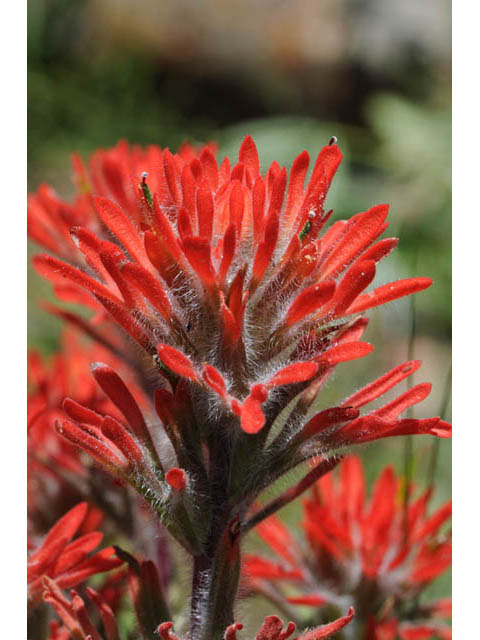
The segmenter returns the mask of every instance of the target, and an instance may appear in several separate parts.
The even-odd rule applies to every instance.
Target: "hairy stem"
[[[230,440],[216,436],[209,441],[210,459],[210,476],[209,481],[211,508],[209,531],[203,553],[194,558],[192,582],[191,615],[190,633],[192,640],[222,640],[226,627],[233,623],[234,614],[233,609],[238,587],[240,563],[240,531],[237,519],[233,517],[229,496],[229,480],[233,444]],[[229,432],[223,429],[223,434]]]

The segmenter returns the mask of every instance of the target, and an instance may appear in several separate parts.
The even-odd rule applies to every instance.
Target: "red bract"
[[[29,604],[35,606],[40,600],[45,577],[50,577],[58,589],[70,588],[83,582],[92,575],[113,569],[121,565],[123,561],[116,557],[114,549],[110,547],[91,554],[99,545],[103,537],[102,532],[88,529],[73,541],[86,519],[88,511],[88,503],[80,503],[64,515],[50,530],[41,545],[30,554],[28,561],[27,575]]]
[[[368,618],[371,629],[379,628],[376,636],[372,630],[365,638],[379,640],[389,627],[397,629],[398,624],[393,622],[397,611],[402,611],[402,605],[412,600],[433,580],[451,565],[451,544],[449,536],[440,536],[439,531],[451,517],[451,502],[446,503],[431,515],[427,514],[431,489],[409,503],[407,512],[399,497],[400,483],[391,467],[387,467],[376,481],[368,501],[362,465],[359,458],[351,455],[342,462],[337,480],[332,480],[332,474],[323,476],[316,484],[304,506],[304,529],[309,547],[304,549],[279,520],[272,518],[259,524],[256,531],[278,556],[276,560],[257,556],[247,556],[244,568],[252,589],[264,593],[268,583],[276,591],[283,580],[296,585],[299,595],[285,597],[290,604],[318,607],[330,603],[354,602],[357,613],[354,625],[360,630]],[[407,634],[419,626],[434,628],[428,618],[436,615],[438,608],[418,608],[415,614],[420,623],[406,616],[399,628],[408,630],[400,638],[424,637]],[[386,616],[385,608],[388,603],[389,608]]]

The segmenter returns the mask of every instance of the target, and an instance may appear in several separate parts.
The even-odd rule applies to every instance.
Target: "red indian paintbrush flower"
[[[328,189],[343,156],[334,141],[321,150],[306,184],[310,156],[304,151],[295,160],[289,174],[275,162],[262,174],[255,144],[249,136],[242,144],[234,167],[226,158],[219,167],[212,146],[196,151],[186,146],[177,154],[151,146],[145,150],[122,143],[92,156],[88,171],[76,157],[74,171],[80,194],[70,206],[44,187],[30,199],[30,235],[58,256],[40,255],[34,260],[38,271],[52,282],[59,299],[89,307],[95,314],[90,323],[70,312],[55,310],[134,366],[143,388],[154,397],[155,414],[142,410],[116,370],[100,362],[93,366],[93,376],[121,414],[120,418],[67,399],[63,407],[70,419],[58,421],[57,430],[108,469],[132,484],[150,503],[175,538],[195,557],[191,635],[203,625],[202,638],[217,637],[233,620],[233,604],[240,567],[240,536],[261,519],[298,495],[338,462],[331,454],[345,446],[390,436],[418,433],[449,437],[451,426],[437,418],[418,420],[403,419],[400,414],[429,395],[430,386],[422,383],[380,409],[361,414],[361,409],[418,369],[419,362],[405,362],[338,405],[315,413],[311,408],[321,388],[338,365],[368,355],[373,347],[360,339],[367,325],[364,311],[430,286],[428,277],[402,280],[368,291],[378,264],[398,244],[395,238],[379,239],[386,229],[387,205],[381,205],[325,228],[332,212],[324,209]],[[244,515],[260,492],[289,470],[317,455],[320,463],[299,483],[247,523]]]
[[[87,341],[73,329],[63,330],[61,341],[61,351],[55,354],[48,360],[33,350],[28,355],[28,377],[29,381],[27,425],[28,465],[28,505],[29,523],[33,531],[44,531],[64,513],[66,508],[84,499],[96,501],[91,488],[100,484],[102,488],[102,506],[107,502],[106,483],[108,479],[103,472],[99,473],[92,462],[81,449],[59,435],[54,428],[54,420],[63,420],[67,417],[61,406],[66,396],[73,396],[89,409],[105,412],[117,419],[121,419],[121,413],[98,386],[90,374],[89,366],[92,361],[103,360],[121,371],[140,403],[144,406],[146,401],[135,382],[132,370],[101,345]],[[110,482],[110,488],[118,494],[122,489]]]
[[[254,555],[246,556],[244,570],[252,589],[267,594],[272,590],[279,596],[278,585],[289,582],[296,585],[300,595],[285,596],[286,602],[318,608],[326,604],[341,606],[353,602],[356,612],[354,628],[368,640],[380,640],[383,628],[407,629],[401,638],[432,637],[441,632],[450,632],[434,620],[438,607],[405,609],[405,605],[414,601],[424,588],[451,565],[451,542],[449,537],[441,537],[438,532],[451,516],[451,502],[446,503],[431,515],[426,514],[432,491],[426,491],[408,505],[408,510],[399,498],[400,483],[391,467],[387,467],[375,482],[370,499],[366,499],[366,488],[362,465],[358,457],[350,456],[341,463],[338,481],[332,480],[332,474],[323,476],[316,484],[304,506],[304,529],[308,543],[308,548],[302,547],[278,519],[272,518],[259,524],[256,532],[281,557],[281,562]],[[432,628],[431,635],[411,635],[416,628]]]
[[[370,293],[363,293],[375,276],[376,264],[394,248],[397,239],[377,240],[386,228],[387,206],[375,207],[346,221],[338,221],[318,238],[330,215],[323,207],[331,180],[342,158],[336,143],[323,148],[318,157],[308,186],[303,187],[310,159],[305,151],[293,163],[288,188],[286,171],[274,163],[264,177],[260,174],[257,150],[248,136],[240,148],[239,161],[232,170],[227,159],[219,169],[210,146],[197,153],[188,148],[175,155],[152,146],[145,151],[123,145],[92,157],[90,176],[76,159],[76,184],[94,184],[98,196],[84,195],[71,207],[89,211],[86,227],[73,226],[70,230],[87,267],[86,272],[46,255],[36,258],[37,268],[54,282],[60,295],[84,304],[89,293],[88,304],[120,325],[150,357],[157,374],[156,384],[169,394],[180,379],[189,382],[196,406],[207,416],[206,431],[215,423],[238,425],[245,434],[262,434],[255,441],[263,445],[278,414],[295,396],[299,399],[281,433],[282,441],[294,435],[297,452],[307,439],[324,453],[336,447],[388,435],[417,432],[445,435],[449,430],[437,419],[417,422],[397,420],[402,410],[426,397],[430,388],[421,384],[386,411],[360,418],[358,409],[371,398],[331,409],[305,424],[305,416],[320,387],[338,364],[367,355],[373,347],[359,340],[366,323],[359,315],[367,309],[430,286],[426,277],[388,284]],[[51,243],[36,227],[53,230],[43,219],[72,221],[56,196],[46,197],[44,190],[31,200],[30,218],[34,236],[59,254],[62,243]],[[408,363],[380,383],[386,389],[414,370],[416,363]],[[112,242],[91,230],[108,230]],[[39,207],[45,215],[34,214]]]
[[[103,534],[93,528],[99,523],[96,517],[92,524],[88,522],[88,506],[85,502],[79,504],[64,515],[50,530],[40,546],[31,553],[28,560],[27,575],[29,605],[35,606],[41,599],[45,577],[49,577],[54,582],[58,589],[73,587],[83,582],[89,577],[95,574],[108,571],[121,565],[123,561],[116,556],[113,547],[108,547],[91,555],[101,542]],[[82,535],[74,540],[73,539],[83,526]]]

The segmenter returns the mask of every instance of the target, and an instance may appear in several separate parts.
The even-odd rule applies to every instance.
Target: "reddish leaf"
[[[330,302],[329,307],[333,312],[337,316],[343,315],[353,302],[366,287],[371,283],[375,276],[376,270],[375,262],[372,260],[366,261],[355,262],[346,273],[337,287],[333,298]]]
[[[316,628],[296,638],[295,640],[321,640],[329,638],[350,623],[354,615],[354,610],[351,606],[346,616],[340,618],[328,624]]]
[[[137,231],[132,223],[125,213],[116,205],[108,199],[103,197],[95,196],[93,199],[98,215],[104,223],[127,250],[131,257],[141,264],[145,263],[145,254],[142,242]]]
[[[308,315],[316,311],[326,303],[333,296],[335,289],[335,283],[331,279],[312,286],[305,289],[299,294],[290,307],[286,315],[285,323],[288,328],[302,320]]]
[[[265,417],[261,408],[261,402],[253,396],[251,395],[246,398],[241,407],[241,426],[244,432],[251,434],[254,434],[261,430],[265,423]]]
[[[173,347],[162,343],[157,346],[158,355],[163,364],[179,376],[198,382],[198,376],[189,358]]]
[[[354,221],[350,223],[347,231],[326,259],[322,267],[322,276],[324,278],[337,275],[350,265],[357,256],[374,241],[378,235],[388,213],[388,205],[379,205],[355,217]]]
[[[241,145],[239,152],[239,161],[252,171],[254,177],[258,175],[259,171],[259,161],[257,149],[255,144],[251,136],[247,135],[244,139]]]
[[[371,402],[385,393],[391,388],[399,383],[405,378],[417,371],[421,364],[420,360],[408,361],[395,367],[385,374],[373,382],[363,388],[345,400],[344,405],[348,406],[361,407]]]
[[[216,278],[211,259],[211,248],[208,239],[203,237],[186,237],[184,240],[184,251],[187,258],[195,271],[206,286],[210,287],[215,284]]]
[[[312,378],[317,372],[319,368],[319,364],[315,362],[312,361],[308,362],[300,362],[289,365],[277,372],[270,380],[267,384],[268,388],[279,386],[287,384],[292,384],[306,381]]]
[[[339,364],[339,363],[348,361],[363,357],[369,354],[374,348],[371,344],[364,342],[348,342],[346,343],[335,346],[326,351],[318,360],[322,364],[329,366],[333,366]]]

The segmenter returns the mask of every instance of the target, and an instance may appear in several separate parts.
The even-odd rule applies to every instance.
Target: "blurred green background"
[[[273,0],[233,2],[226,0],[136,0],[29,0],[28,29],[29,188],[35,190],[40,182],[50,182],[61,195],[71,197],[70,154],[74,149],[86,156],[94,149],[114,144],[119,138],[177,148],[182,141],[218,141],[220,155],[235,156],[243,136],[249,132],[256,141],[264,169],[274,159],[287,166],[304,147],[313,157],[334,134],[346,156],[327,201],[336,218],[346,217],[380,202],[391,204],[389,235],[400,235],[400,246],[379,269],[377,284],[416,274],[433,277],[435,286],[416,297],[413,355],[425,361],[414,382],[432,381],[435,388],[416,416],[438,415],[445,406],[444,418],[450,419],[448,380],[451,350],[451,192],[450,171],[451,117],[450,2],[441,0]],[[407,358],[413,313],[410,302],[402,300],[374,312],[366,337],[377,348],[369,358],[340,370],[323,395],[322,404],[338,398]],[[48,287],[31,273],[30,284],[29,342],[47,352],[55,348],[60,326],[35,306],[48,294]],[[387,460],[402,470],[404,441],[394,440],[361,449],[370,481]],[[451,475],[450,442],[440,442],[436,503],[450,495]],[[414,477],[420,484],[426,480],[432,452],[432,439],[417,438],[414,445]],[[448,575],[435,586],[436,593],[449,593]],[[285,512],[290,523],[298,519],[299,504]]]

